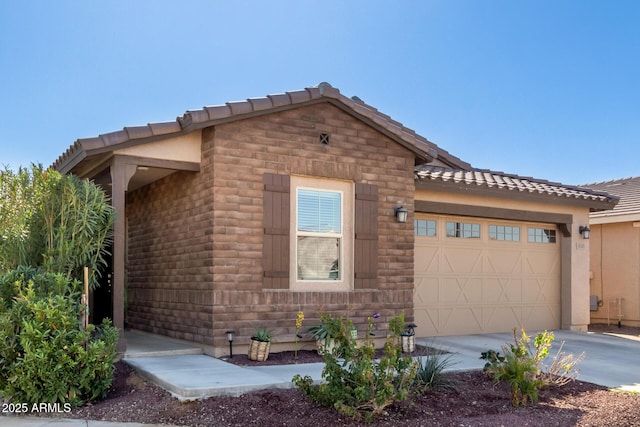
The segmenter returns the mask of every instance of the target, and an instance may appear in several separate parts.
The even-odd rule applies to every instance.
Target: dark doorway
[[[98,280],[100,286],[93,291],[91,300],[92,304],[90,315],[91,323],[98,325],[106,318],[113,320],[113,256],[109,254],[106,258],[107,264],[106,268],[102,271],[102,276]],[[110,253],[114,252],[112,247],[108,249]]]

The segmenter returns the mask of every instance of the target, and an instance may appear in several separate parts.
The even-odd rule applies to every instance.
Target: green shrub
[[[99,329],[90,325],[86,331],[81,328],[79,320],[80,307],[76,299],[61,295],[52,295],[39,296],[33,280],[26,283],[19,281],[15,283],[16,294],[11,305],[0,310],[0,394],[12,401],[23,403],[69,403],[74,406],[86,401],[104,397],[113,377],[118,331],[107,320]]]
[[[379,360],[375,359],[376,352],[371,336],[373,326],[371,318],[368,319],[368,334],[364,341],[360,343],[351,336],[352,321],[341,318],[337,319],[327,318],[326,323],[329,335],[334,338],[336,345],[333,351],[326,351],[323,355],[325,366],[322,373],[323,382],[315,386],[311,377],[296,375],[293,379],[294,384],[305,394],[321,405],[335,408],[342,413],[357,418],[363,417],[367,420],[384,413],[385,408],[394,402],[404,400],[409,394],[417,369],[417,363],[411,357],[402,354],[397,334],[388,336],[384,348],[384,354]]]
[[[555,338],[553,332],[544,331],[537,334],[531,346],[531,340],[524,330],[521,330],[521,335],[518,339],[515,328],[513,332],[514,343],[502,347],[503,355],[493,350],[489,350],[481,353],[481,358],[487,361],[484,368],[484,372],[497,381],[506,381],[511,385],[512,406],[526,405],[529,400],[533,403],[537,403],[539,391],[542,387],[552,384],[563,385],[577,377],[575,367],[584,356],[584,353],[576,358],[571,355],[565,355],[560,349],[554,357],[551,365],[548,369],[544,369],[543,360],[548,356],[551,345]]]
[[[456,383],[444,374],[444,370],[454,365],[455,363],[452,358],[452,354],[429,354],[419,358],[417,374],[414,382],[416,387],[423,390],[449,389],[456,390]]]
[[[51,169],[43,170],[42,166],[34,165],[30,169],[20,168],[16,173],[8,169],[0,170],[0,272],[12,270],[21,265],[38,267],[45,271],[64,274],[67,279],[82,277],[84,266],[89,267],[89,286],[93,291],[99,284],[98,279],[107,262],[108,249],[112,241],[115,212],[106,193],[91,181],[72,175],[63,175]]]

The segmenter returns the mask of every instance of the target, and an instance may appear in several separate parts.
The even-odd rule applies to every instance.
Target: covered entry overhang
[[[184,133],[178,128],[160,124],[137,128],[126,128],[122,131],[93,138],[79,140],[57,160],[52,167],[62,173],[69,173],[91,180],[104,189],[111,199],[116,214],[112,252],[112,271],[104,273],[111,274],[112,322],[121,331],[117,349],[122,354],[126,349],[126,341],[124,337],[124,310],[126,238],[126,193],[148,185],[179,171],[200,172],[201,144],[201,131]]]

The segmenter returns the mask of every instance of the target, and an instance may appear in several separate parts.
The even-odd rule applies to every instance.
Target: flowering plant
[[[295,350],[294,354],[295,358],[297,358],[298,348],[298,341],[301,336],[299,333],[300,329],[302,326],[304,318],[304,313],[300,310],[297,314],[295,325],[296,325],[295,347]]]

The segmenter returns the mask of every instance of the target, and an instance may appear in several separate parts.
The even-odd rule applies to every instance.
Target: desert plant
[[[336,347],[333,338],[335,337],[331,334],[337,333],[341,327],[340,323],[341,319],[332,317],[324,312],[321,316],[320,324],[314,325],[309,328],[307,332],[312,338],[316,340],[319,354],[322,354],[326,351],[332,352]]]
[[[531,340],[523,329],[518,339],[515,328],[513,331],[514,343],[502,347],[503,355],[493,350],[486,351],[481,354],[481,358],[487,360],[484,369],[485,373],[498,381],[505,381],[510,384],[512,393],[512,406],[526,405],[529,399],[532,403],[537,403],[539,390],[543,387],[552,384],[563,385],[577,377],[576,365],[584,357],[584,353],[576,358],[571,355],[566,355],[561,351],[562,347],[554,357],[550,368],[543,372],[543,360],[548,356],[551,345],[555,338],[553,332],[546,331],[538,333],[531,344]]]
[[[271,342],[273,338],[271,330],[267,328],[257,328],[251,338],[253,340],[259,341],[262,342]]]
[[[577,357],[570,353],[568,354],[563,352],[562,349],[564,345],[564,341],[560,345],[558,350],[552,358],[551,364],[541,371],[541,377],[545,384],[546,385],[550,385],[563,386],[576,379],[577,379],[579,373],[576,367],[582,360],[585,356],[584,352],[578,355]]]
[[[351,336],[352,322],[344,318],[332,319],[328,318],[326,322],[328,334],[336,340],[336,350],[332,352],[324,352],[323,357],[325,364],[322,374],[323,383],[315,386],[311,377],[296,375],[293,379],[294,384],[305,394],[321,405],[335,408],[342,413],[358,418],[362,417],[369,419],[384,413],[385,408],[394,402],[405,399],[408,395],[417,370],[417,363],[410,357],[402,355],[396,334],[389,336],[384,346],[384,354],[379,360],[375,359],[376,352],[371,337],[373,326],[371,318],[368,319],[368,334],[361,344]],[[342,355],[342,359],[336,355]]]
[[[418,367],[416,377],[414,381],[415,387],[422,390],[448,389],[455,390],[456,386],[455,382],[445,375],[444,371],[455,364],[451,354],[442,354],[433,353],[418,358]]]
[[[266,328],[261,327],[256,329],[250,341],[250,345],[248,351],[248,359],[256,361],[267,361],[270,351],[270,346],[273,338],[271,330]]]

